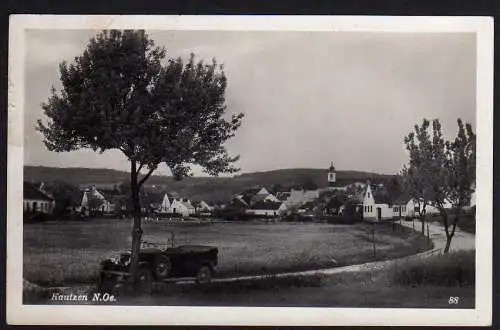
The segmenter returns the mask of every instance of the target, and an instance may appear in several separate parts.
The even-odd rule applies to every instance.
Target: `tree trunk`
[[[442,207],[439,207],[441,215],[443,218],[443,223],[445,228],[446,240],[446,244],[443,252],[446,253],[448,253],[450,248],[451,242],[454,232],[452,233],[449,232],[448,225],[448,216],[445,209],[441,206]]]
[[[130,267],[129,272],[130,270],[129,284],[134,285],[138,267],[139,255],[140,251],[142,234],[141,221],[141,211],[139,197],[139,188],[137,180],[138,176],[136,165],[135,161],[131,161],[131,192],[133,211],[132,210],[133,216],[132,243],[132,250]]]
[[[448,230],[446,230],[447,237],[447,241],[444,252],[446,253],[449,252],[451,241],[454,235],[458,221],[460,217],[461,207],[457,207],[456,212],[455,218],[452,227],[453,225],[452,230],[450,234]],[[446,225],[448,221],[446,219]]]
[[[450,234],[449,236],[447,235],[445,248],[444,249],[444,253],[448,253],[449,251],[452,239],[452,237]]]

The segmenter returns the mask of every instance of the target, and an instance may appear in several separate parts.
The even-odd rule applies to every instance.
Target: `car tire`
[[[135,289],[136,293],[141,294],[151,294],[152,288],[152,276],[151,272],[148,268],[142,267],[138,269],[135,284]]]
[[[167,278],[170,274],[172,265],[169,258],[165,256],[158,256],[155,260],[153,266],[154,273],[155,277],[159,280],[163,280]]]
[[[212,271],[210,267],[206,266],[202,266],[198,271],[196,277],[196,283],[202,284],[206,283],[210,283],[212,278]]]

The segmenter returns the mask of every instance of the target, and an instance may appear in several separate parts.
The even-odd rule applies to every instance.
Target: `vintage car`
[[[206,283],[210,282],[217,266],[218,258],[218,248],[213,246],[193,245],[182,245],[182,246],[163,248],[156,246],[141,248],[139,258],[139,263],[135,281],[136,285],[136,289],[142,293],[150,293],[152,282],[157,281],[166,281],[193,280],[197,283]],[[98,289],[102,292],[116,291],[117,288],[121,287],[130,275],[129,269],[132,252],[128,251],[121,254],[119,258],[112,258],[102,261],[98,284]]]

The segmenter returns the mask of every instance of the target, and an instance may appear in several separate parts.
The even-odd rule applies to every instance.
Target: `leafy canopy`
[[[458,132],[454,141],[445,141],[439,119],[432,120],[432,131],[429,120],[424,119],[421,126],[416,125],[414,132],[410,132],[404,141],[409,154],[409,163],[402,171],[405,190],[413,197],[425,203],[430,203],[443,209],[446,200],[456,207],[462,207],[468,205],[475,187],[476,137],[470,124],[463,124],[462,120],[458,118]]]
[[[45,125],[40,119],[36,127],[44,135],[44,143],[49,150],[59,152],[87,148],[101,152],[112,149],[119,149],[132,162],[138,165],[137,172],[144,168],[154,171],[160,163],[165,162],[177,179],[190,175],[190,165],[199,163],[207,174],[232,173],[238,170],[232,165],[239,157],[230,157],[222,144],[234,135],[234,131],[241,125],[242,114],[233,115],[228,121],[223,118],[225,110],[225,92],[227,80],[222,67],[214,60],[209,64],[195,61],[193,53],[185,64],[181,58],[166,60],[166,49],[156,46],[144,31],[127,30],[123,31],[111,30],[100,33],[92,39],[81,56],[76,57],[72,63],[62,62],[59,67],[63,89],[57,92],[53,87],[50,99],[41,106],[49,120]]]

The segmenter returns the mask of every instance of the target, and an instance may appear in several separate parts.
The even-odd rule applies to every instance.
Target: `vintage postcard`
[[[9,54],[7,275],[7,320],[9,324],[221,325],[491,325],[492,314],[493,19],[486,17],[237,16],[84,16],[16,15],[10,17]]]

